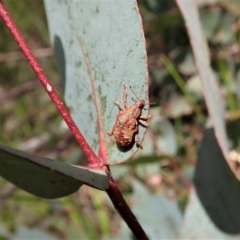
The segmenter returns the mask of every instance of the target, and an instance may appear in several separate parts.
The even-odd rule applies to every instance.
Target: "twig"
[[[109,187],[106,191],[106,192],[114,205],[115,208],[119,213],[128,226],[129,227],[136,238],[137,239],[145,240],[149,239],[136,218],[132,212],[127,204],[118,188],[118,187],[111,175],[111,174],[110,170],[108,173],[109,181]]]

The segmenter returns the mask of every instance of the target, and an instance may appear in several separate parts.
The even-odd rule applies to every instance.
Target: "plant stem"
[[[113,178],[112,178],[110,170],[107,171],[108,174],[109,180],[109,187],[106,191],[106,192],[111,200],[115,208],[119,213],[128,226],[130,228],[136,239],[147,240],[149,239],[136,218],[127,204],[120,191],[119,190],[117,185]]]
[[[4,22],[7,27],[26,58],[29,64],[32,68],[41,83],[48,94],[52,100],[54,104],[62,116],[69,128],[79,144],[88,159],[90,167],[98,167],[102,166],[100,158],[98,158],[88,144],[75,123],[71,117],[67,109],[54,89],[51,85],[49,81],[38,63],[20,32],[4,6],[1,0],[0,1],[0,16]]]

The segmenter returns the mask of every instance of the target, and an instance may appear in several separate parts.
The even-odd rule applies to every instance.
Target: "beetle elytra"
[[[146,121],[152,117],[151,115],[142,115],[141,116],[143,107],[146,105],[144,100],[142,99],[138,99],[137,102],[130,106],[127,102],[127,91],[125,83],[123,86],[124,87],[123,96],[123,101],[124,107],[120,105],[119,101],[114,103],[119,109],[112,131],[107,133],[110,137],[111,136],[113,135],[116,140],[117,144],[120,149],[125,149],[132,145],[135,142],[139,148],[143,149],[143,147],[140,141],[138,134],[138,127],[140,123],[143,127],[148,127],[149,125]]]

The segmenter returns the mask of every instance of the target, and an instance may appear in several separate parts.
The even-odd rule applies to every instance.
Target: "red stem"
[[[0,16],[6,25],[13,37],[16,42],[25,56],[29,64],[32,68],[35,73],[43,86],[52,100],[54,104],[62,116],[72,133],[75,137],[80,146],[88,159],[90,167],[101,167],[101,160],[97,157],[88,144],[71,117],[67,109],[51,85],[39,64],[33,55],[26,42],[22,36],[20,32],[4,6],[1,0],[0,1]]]
[[[136,239],[147,240],[149,239],[136,218],[132,212],[127,204],[118,188],[117,184],[116,183],[112,178],[113,177],[109,176],[109,187],[106,191],[106,192],[114,205],[115,208],[119,213],[128,226],[130,228]]]

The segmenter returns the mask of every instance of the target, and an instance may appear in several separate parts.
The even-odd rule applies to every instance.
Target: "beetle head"
[[[139,100],[134,104],[139,108],[143,108],[146,104],[145,105],[145,100],[141,99]]]
[[[138,100],[135,104],[136,106],[142,109],[142,107],[143,109],[145,105],[149,105],[154,104],[156,103],[147,103],[149,104],[145,103],[145,100],[141,99],[138,98],[136,94],[133,90],[131,86],[130,87],[131,91],[133,92],[137,100]]]

